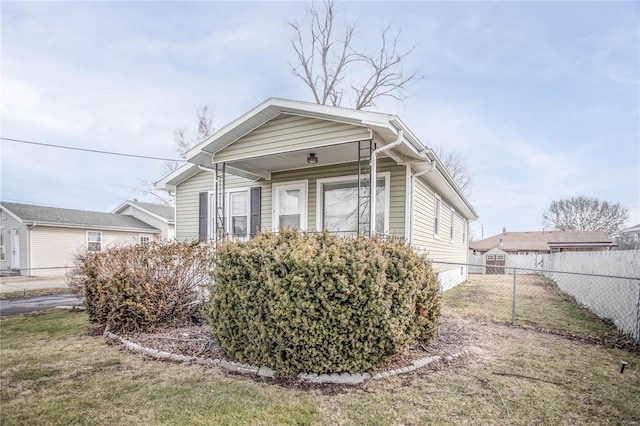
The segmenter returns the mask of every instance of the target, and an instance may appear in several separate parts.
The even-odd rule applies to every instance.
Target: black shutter
[[[199,238],[202,242],[207,239],[208,207],[208,192],[200,192],[199,195]]]
[[[261,226],[261,187],[252,187],[250,190],[250,225],[249,232],[251,238],[255,237],[256,233],[260,230]]]

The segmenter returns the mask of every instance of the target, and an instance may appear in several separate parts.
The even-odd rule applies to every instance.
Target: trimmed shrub
[[[258,366],[268,366],[283,374],[350,372],[368,371],[382,365],[395,355],[405,350],[409,343],[417,341],[427,344],[433,337],[439,312],[439,295],[436,277],[427,261],[400,242],[384,242],[373,239],[344,239],[328,234],[302,234],[296,231],[284,231],[279,234],[264,233],[247,242],[229,242],[219,246],[216,256],[215,283],[211,286],[208,316],[213,336],[228,356],[240,362]]]
[[[112,329],[123,331],[151,331],[160,325],[168,326],[186,323],[201,315],[204,291],[210,282],[213,263],[212,249],[209,245],[184,242],[155,242],[150,244],[110,248],[102,252],[85,252],[76,256],[76,270],[69,283],[75,291],[84,293],[86,310],[91,322],[108,325]]]

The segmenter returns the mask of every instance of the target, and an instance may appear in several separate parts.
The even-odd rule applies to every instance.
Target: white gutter
[[[370,222],[369,237],[375,235],[376,231],[376,193],[377,187],[376,183],[377,179],[377,155],[382,152],[387,151],[403,143],[403,130],[399,128],[397,135],[397,139],[393,142],[387,145],[381,147],[373,151],[371,155],[370,172]]]

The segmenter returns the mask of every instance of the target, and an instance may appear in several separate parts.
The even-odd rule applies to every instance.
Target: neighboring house
[[[62,275],[66,272],[65,268],[73,265],[73,257],[82,250],[100,251],[111,245],[139,243],[159,238],[160,230],[133,216],[5,202],[0,202],[0,269],[18,271],[23,275]]]
[[[378,234],[405,239],[433,260],[466,263],[468,252],[468,223],[478,218],[476,212],[434,153],[424,145],[397,116],[274,98],[270,98],[212,135],[187,153],[187,163],[158,182],[156,187],[176,194],[176,236],[177,240],[216,239],[227,236],[246,239],[259,231],[277,231],[284,226],[313,232],[326,229],[339,235]],[[448,270],[447,282],[463,282],[467,275],[466,267],[438,265],[441,271]],[[370,197],[369,176],[376,176],[376,196]]]
[[[126,201],[111,212],[116,214],[133,216],[154,227],[160,230],[161,239],[172,240],[175,238],[175,212],[174,207],[142,202],[135,199]]]
[[[617,245],[602,231],[554,231],[508,232],[504,229],[502,233],[482,240],[470,242],[469,247],[476,254],[484,254],[492,249],[497,248],[506,253],[513,254],[543,254],[570,251],[592,251],[607,250]]]
[[[622,229],[621,233],[629,235],[633,238],[635,245],[635,249],[640,249],[640,224],[639,224],[623,230]]]

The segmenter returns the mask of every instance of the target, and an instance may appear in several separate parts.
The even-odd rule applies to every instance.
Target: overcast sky
[[[476,2],[468,3],[410,2],[340,2],[341,21],[359,19],[358,39],[373,50],[380,29],[386,25],[401,28],[404,45],[418,44],[406,65],[407,70],[416,69],[425,77],[411,88],[411,95],[405,102],[383,101],[373,110],[399,115],[427,146],[441,145],[462,153],[473,177],[471,201],[481,217],[472,227],[476,239],[498,233],[504,227],[512,231],[542,230],[541,215],[552,200],[583,194],[623,204],[630,210],[629,226],[640,223],[640,51],[638,2]],[[215,125],[219,128],[271,96],[312,101],[309,90],[289,73],[288,62],[293,61],[287,21],[303,18],[305,3],[295,2],[160,2],[41,3],[1,2],[1,133],[3,137],[163,157],[176,157],[172,134],[174,128],[194,128],[197,108],[207,104],[215,111]],[[157,180],[163,176],[163,163],[2,142],[1,149],[1,200],[108,212],[126,199],[146,197],[135,190],[140,179]]]

